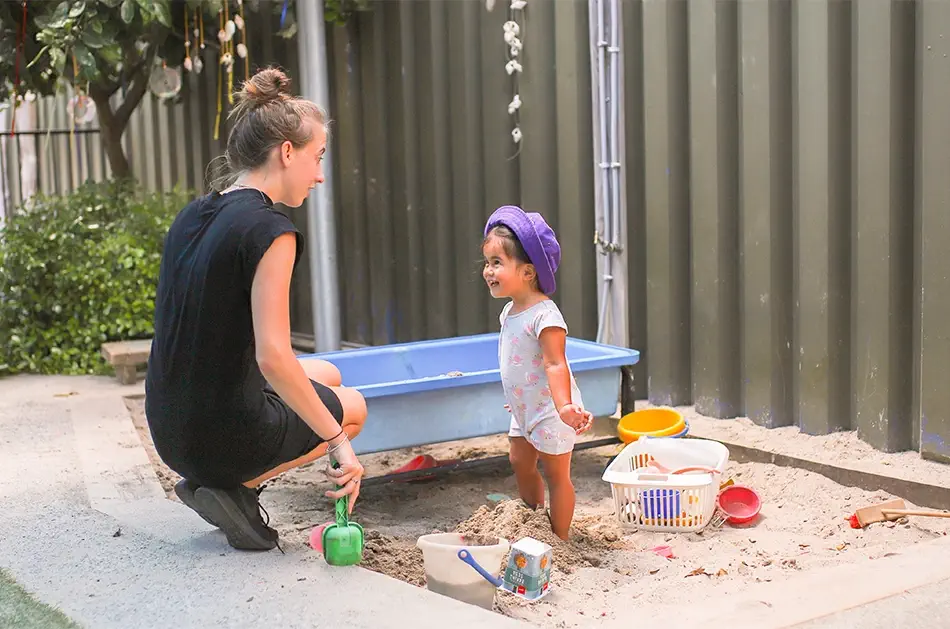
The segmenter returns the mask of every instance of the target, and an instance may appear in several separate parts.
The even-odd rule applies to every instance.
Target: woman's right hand
[[[327,456],[332,460],[339,463],[339,468],[333,468],[331,464],[326,471],[327,476],[339,487],[335,490],[327,490],[326,496],[335,500],[345,495],[349,495],[348,508],[350,514],[359,495],[362,477],[364,473],[364,469],[357,457],[348,438],[341,438],[328,446],[328,450],[333,449]]]

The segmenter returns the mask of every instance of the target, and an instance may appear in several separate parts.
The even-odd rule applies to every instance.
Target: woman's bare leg
[[[350,439],[355,438],[360,432],[365,422],[367,414],[365,399],[356,389],[330,386],[330,388],[339,398],[344,411],[344,416],[342,427]],[[244,483],[245,486],[253,488],[274,477],[289,470],[313,461],[321,457],[325,454],[328,447],[328,443],[321,443],[316,448],[292,461],[283,464],[269,471],[250,481]]]
[[[340,387],[342,384],[342,377],[338,368],[330,362],[314,358],[302,358],[298,360],[309,378],[326,386],[331,387]]]
[[[312,358],[299,359],[302,366],[310,379],[329,387],[339,398],[344,411],[342,427],[350,439],[355,438],[360,432],[365,422],[367,415],[366,403],[361,393],[354,389],[341,386],[341,376],[339,370],[329,362]],[[311,462],[325,455],[329,444],[323,443],[306,454],[269,471],[250,481],[244,483],[245,486],[253,488],[274,477],[289,470]]]

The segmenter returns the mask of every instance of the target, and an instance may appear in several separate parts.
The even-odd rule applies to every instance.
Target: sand
[[[729,442],[817,462],[830,464],[895,478],[925,482],[939,486],[950,487],[950,465],[921,458],[918,452],[912,450],[894,453],[883,453],[860,439],[855,431],[836,432],[826,435],[806,435],[794,426],[769,429],[756,425],[750,418],[716,419],[702,416],[692,407],[676,407],[691,424],[691,434]],[[647,408],[650,404],[638,403],[637,408]]]
[[[572,470],[577,496],[576,516],[567,543],[553,536],[544,511],[530,511],[518,500],[515,480],[506,465],[454,473],[433,481],[365,486],[353,516],[368,532],[363,567],[424,587],[421,552],[414,546],[418,537],[426,533],[456,531],[469,534],[502,536],[514,541],[528,535],[549,543],[555,551],[551,594],[532,604],[502,592],[496,598],[495,611],[545,627],[595,626],[597,619],[626,619],[634,605],[640,614],[652,606],[681,602],[692,606],[709,597],[722,597],[760,581],[779,581],[799,572],[869,557],[877,558],[949,532],[948,519],[920,518],[872,525],[864,530],[852,530],[845,519],[858,508],[893,498],[890,494],[845,487],[813,472],[758,463],[729,463],[725,477],[756,488],[763,502],[761,517],[751,525],[673,534],[623,530],[614,519],[609,485],[600,480],[604,468],[617,449],[612,446],[575,453]],[[332,518],[332,504],[322,495],[327,486],[321,461],[279,476],[261,493],[261,501],[281,535],[286,552],[313,553],[306,542],[311,528]],[[506,438],[499,436],[360,457],[370,478],[393,470],[422,452],[442,459],[482,457],[506,453]],[[156,458],[142,415],[142,399],[128,400],[132,417],[169,498],[176,499],[171,489],[177,477]],[[886,468],[908,457],[906,452],[894,455],[873,451],[875,463]],[[799,452],[811,438],[817,451],[826,449],[821,438],[795,434]],[[650,550],[659,546],[671,546],[674,558],[667,559]],[[771,447],[782,451],[787,437],[777,432]],[[487,497],[496,494],[510,497],[497,502]],[[846,442],[847,437],[838,434],[835,442]]]
[[[456,531],[462,533],[491,534],[506,538],[510,543],[526,537],[531,537],[552,546],[555,564],[562,571],[569,574],[581,567],[599,566],[603,563],[603,559],[610,550],[624,548],[621,539],[623,532],[619,525],[597,516],[579,516],[573,523],[568,541],[561,540],[551,530],[548,518],[544,511],[529,509],[519,498],[500,503],[496,507],[480,506],[472,516],[457,526]]]

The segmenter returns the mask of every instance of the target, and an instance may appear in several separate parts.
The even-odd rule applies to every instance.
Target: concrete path
[[[141,384],[125,387],[103,378],[19,377],[0,381],[0,563],[25,588],[88,628],[173,627],[177,629],[216,627],[290,627],[419,628],[518,627],[524,624],[360,568],[330,568],[314,553],[248,553],[231,550],[222,535],[178,503],[166,500],[130,421],[121,396],[141,392]]]
[[[166,499],[125,408],[123,396],[142,393],[142,385],[121,386],[109,378],[21,377],[0,380],[0,567],[6,568],[25,588],[90,629],[142,627],[291,627],[416,628],[521,627],[529,626],[360,568],[330,568],[314,552],[243,553],[229,548],[222,534],[197,518],[184,506]],[[876,560],[808,572],[783,582],[757,584],[736,597],[696,602],[687,609],[671,608],[646,619],[631,602],[631,616],[614,624],[596,622],[591,626],[612,627],[651,624],[666,627],[725,626],[748,629],[950,626],[950,539],[943,538]]]

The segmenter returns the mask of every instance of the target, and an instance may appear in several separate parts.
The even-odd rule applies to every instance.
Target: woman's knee
[[[305,372],[310,379],[330,387],[339,387],[342,383],[342,376],[338,368],[330,362],[324,360],[313,358],[301,358],[299,361]]]
[[[338,397],[343,408],[345,425],[362,427],[365,422],[368,413],[366,401],[363,395],[357,389],[342,387],[331,387]]]

